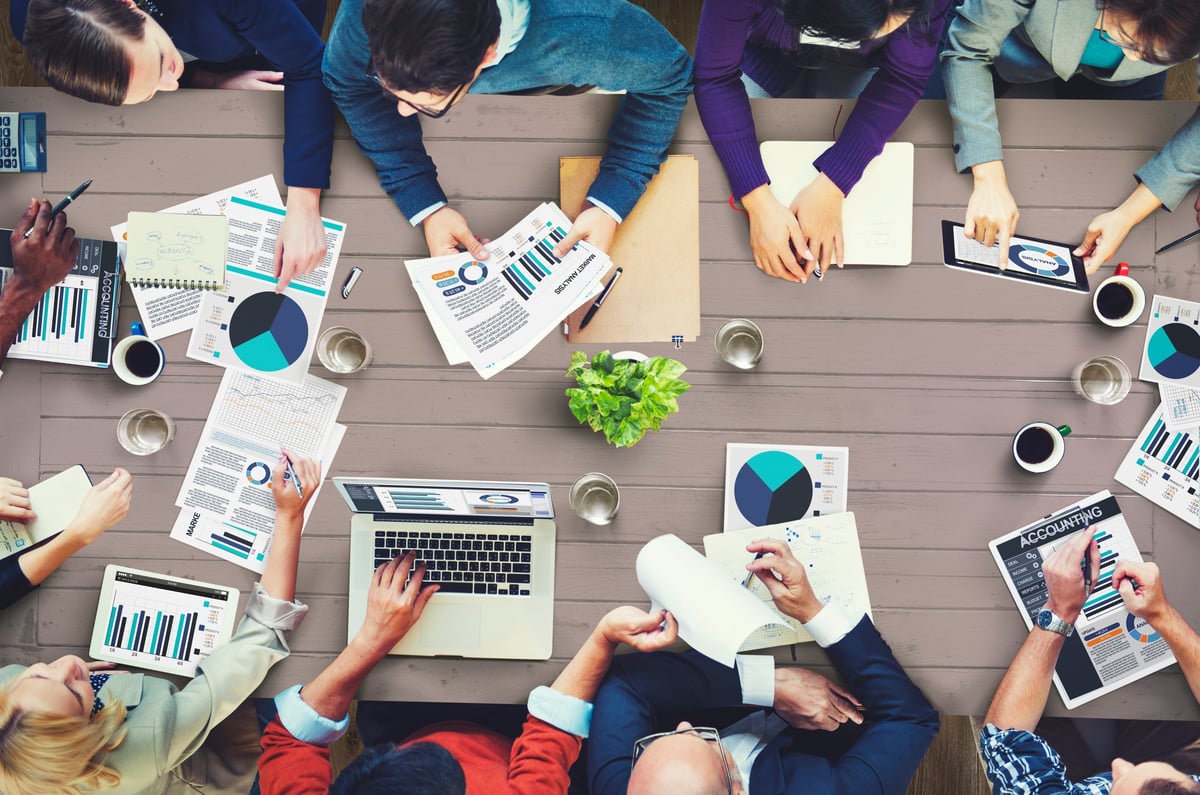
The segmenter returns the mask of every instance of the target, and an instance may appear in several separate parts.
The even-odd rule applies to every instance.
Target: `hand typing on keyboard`
[[[452,593],[528,597],[532,589],[532,536],[515,529],[509,532],[429,532],[380,530],[375,532],[375,563],[376,569],[402,551],[414,550],[425,566],[425,583],[439,584],[441,593]]]
[[[386,562],[375,570],[368,594],[366,616],[363,624],[356,636],[354,643],[360,644],[364,653],[381,658],[402,639],[416,623],[429,600],[440,586],[424,584],[425,564],[417,561],[417,554],[411,550]]]

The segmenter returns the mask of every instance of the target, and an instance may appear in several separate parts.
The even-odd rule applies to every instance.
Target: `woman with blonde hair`
[[[308,608],[295,601],[295,585],[303,511],[321,477],[315,461],[293,458],[299,482],[312,485],[302,499],[285,477],[282,459],[270,484],[277,510],[271,551],[261,581],[253,586],[244,615],[231,640],[202,660],[196,677],[180,690],[167,680],[136,673],[117,673],[106,663],[90,663],[72,655],[27,667],[16,665],[0,668],[0,791],[7,795],[45,795],[100,790],[117,795],[184,792],[245,793],[253,779],[257,754],[249,746],[236,758],[220,755],[228,747],[198,754],[207,737],[261,684],[271,666],[289,654],[287,636],[302,620]]]

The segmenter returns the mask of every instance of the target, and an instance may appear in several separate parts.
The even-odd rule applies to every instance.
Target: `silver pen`
[[[363,268],[354,266],[348,275],[341,289],[341,294],[343,299],[348,299],[350,294],[363,272]]]

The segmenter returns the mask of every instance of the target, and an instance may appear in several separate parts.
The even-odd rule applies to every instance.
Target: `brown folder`
[[[670,155],[631,213],[618,228],[610,255],[615,265],[623,268],[623,274],[585,330],[578,327],[593,301],[582,306],[568,317],[568,340],[574,343],[670,342],[679,336],[684,341],[695,341],[700,331],[698,161],[691,155]],[[560,159],[561,208],[572,219],[584,205],[587,190],[598,172],[600,157],[564,157]],[[615,267],[605,277],[606,284],[615,271]]]

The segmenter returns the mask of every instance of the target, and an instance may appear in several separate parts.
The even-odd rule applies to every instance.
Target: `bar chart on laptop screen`
[[[223,613],[237,606],[230,604],[228,591],[159,580],[128,572],[119,572],[109,608],[104,644],[109,651],[134,663],[148,657],[160,662],[174,661],[181,673],[194,671],[196,667],[216,646]]]

